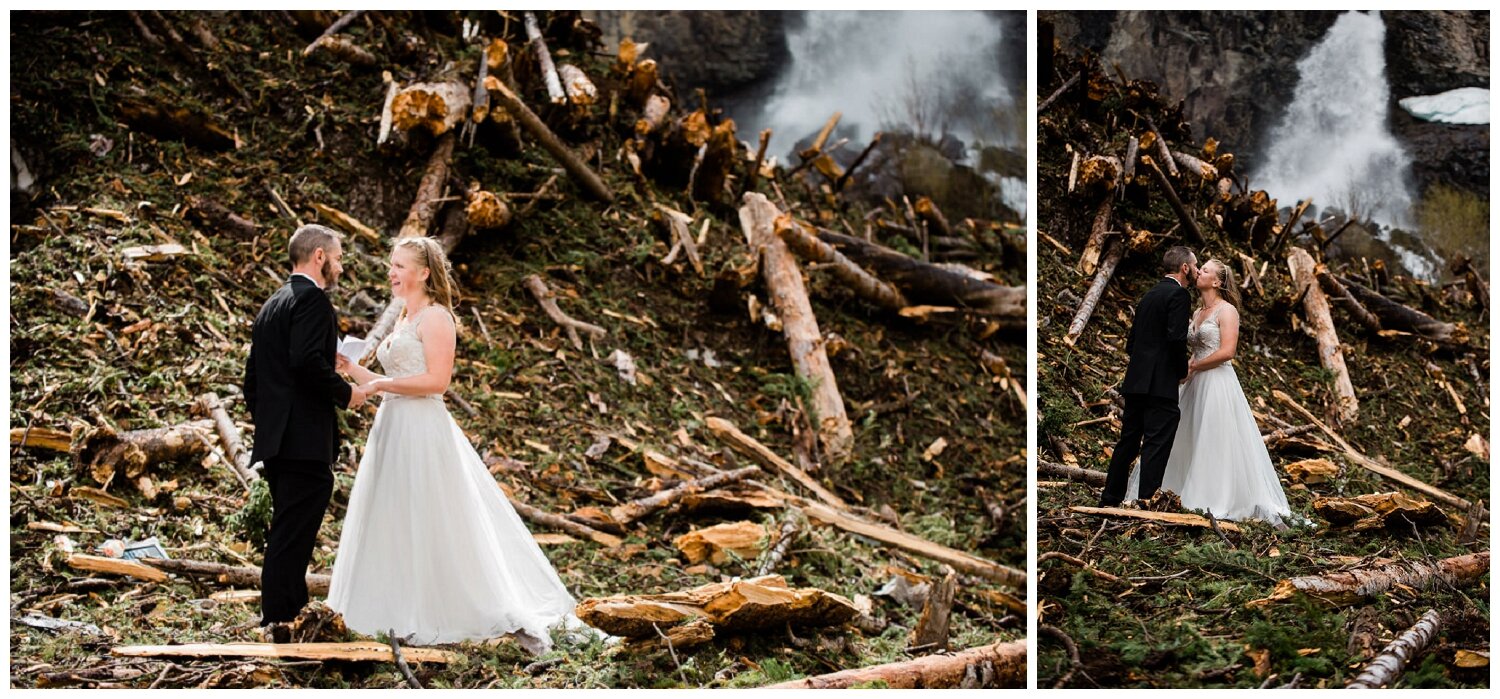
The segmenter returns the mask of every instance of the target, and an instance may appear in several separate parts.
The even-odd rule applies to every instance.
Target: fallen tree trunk
[[[1245,607],[1259,607],[1288,600],[1301,594],[1327,605],[1342,607],[1360,603],[1369,598],[1399,586],[1421,590],[1475,583],[1489,573],[1490,552],[1486,551],[1441,560],[1431,564],[1417,561],[1387,564],[1369,568],[1362,568],[1319,575],[1297,577],[1278,582],[1270,597],[1246,603]]]
[[[1126,245],[1123,240],[1117,240],[1111,246],[1108,253],[1099,265],[1094,280],[1079,307],[1064,339],[1066,344],[1073,346],[1081,335],[1091,317],[1126,249]]]
[[[1423,652],[1435,639],[1442,627],[1442,618],[1436,609],[1428,611],[1412,626],[1395,639],[1370,661],[1355,679],[1347,685],[1345,689],[1377,689],[1387,687],[1400,678],[1409,662]]]
[[[402,131],[410,131],[417,128],[424,128],[435,136],[441,136],[454,128],[466,117],[471,98],[468,88],[462,83],[454,81],[437,83],[417,83],[408,86],[398,92],[391,103],[394,127]]]
[[[1176,163],[1189,171],[1202,180],[1211,181],[1218,179],[1218,171],[1213,165],[1187,153],[1173,151],[1171,154]]]
[[[239,429],[230,418],[217,395],[211,392],[199,397],[199,405],[201,410],[212,418],[217,433],[223,445],[231,470],[239,479],[244,487],[248,490],[253,482],[261,478],[260,474],[252,468],[250,451],[244,446]]]
[[[1080,468],[1038,460],[1037,465],[1037,474],[1059,477],[1074,481],[1081,482],[1096,487],[1103,487],[1107,479],[1107,474],[1100,471]]]
[[[1331,298],[1341,301],[1353,317],[1362,325],[1371,332],[1379,334],[1382,329],[1379,319],[1375,316],[1338,281],[1327,269],[1325,265],[1319,264],[1315,270],[1315,275],[1323,291]]]
[[[1472,507],[1470,502],[1458,496],[1424,482],[1366,456],[1347,443],[1342,437],[1284,392],[1279,390],[1273,390],[1273,396],[1285,403],[1330,437],[1338,447],[1343,450],[1347,458],[1360,466],[1395,482],[1465,511]]]
[[[977,683],[990,688],[1020,688],[1026,685],[1027,644],[1024,640],[997,643],[952,654],[932,655],[914,659],[789,681],[769,686],[770,688],[805,689],[841,689],[880,681],[892,689],[954,688],[965,684],[966,679],[988,676],[990,681]]]
[[[552,292],[538,274],[527,275],[524,281],[526,287],[538,301],[548,316],[556,323],[565,329],[576,349],[583,350],[583,342],[577,333],[581,330],[596,338],[603,338],[608,334],[604,328],[572,318],[562,311],[558,305]]]
[[[1195,514],[1183,513],[1161,512],[1114,507],[1102,507],[1070,506],[1068,510],[1079,513],[1110,517],[1120,517],[1145,520],[1164,524],[1207,528],[1214,529],[1214,524],[1208,519]],[[1239,528],[1234,523],[1219,521],[1218,528],[1226,531],[1239,533]]]
[[[1174,211],[1195,245],[1202,246],[1207,244],[1191,214],[1184,205],[1166,175],[1152,158],[1148,155],[1142,155],[1141,161],[1151,173],[1156,182],[1166,196]],[[1172,160],[1168,159],[1167,163],[1171,164]]]
[[[621,537],[594,529],[556,514],[549,513],[525,503],[513,499],[509,502],[519,515],[534,524],[555,529],[580,538],[585,538],[612,548],[620,546],[624,541]]]
[[[1094,273],[1105,244],[1112,216],[1114,198],[1112,193],[1101,197],[1091,228],[1090,236],[1080,257],[1077,269],[1081,273],[1086,275]]]
[[[1024,590],[1026,581],[1025,571],[1009,567],[884,526],[866,521],[833,509],[823,504],[795,497],[793,501],[808,518],[834,526],[842,530],[870,538],[920,556],[949,565],[958,570],[1019,588]]]
[[[1345,277],[1337,277],[1344,287],[1379,319],[1382,328],[1410,332],[1437,343],[1447,345],[1466,345],[1469,340],[1467,329],[1461,325],[1440,321],[1422,312],[1392,300],[1383,295]]]
[[[1334,326],[1328,301],[1315,277],[1315,264],[1310,254],[1300,247],[1293,247],[1287,259],[1296,293],[1302,296],[1310,333],[1316,339],[1321,366],[1334,374],[1334,387],[1339,399],[1338,412],[1341,421],[1349,425],[1356,419],[1358,412],[1358,403]]]
[[[766,446],[738,429],[735,425],[724,419],[716,416],[708,416],[705,421],[706,426],[713,432],[716,437],[734,449],[773,471],[781,474],[796,482],[820,500],[834,507],[844,510],[848,508],[847,503],[826,488],[804,471],[778,455]]]
[[[1002,326],[1016,328],[1026,325],[1026,290],[1024,286],[1009,287],[964,274],[948,267],[925,263],[891,249],[854,237],[827,231],[819,231],[818,238],[833,246],[855,263],[899,289],[910,303],[961,307],[982,314],[996,316]]]
[[[644,595],[620,595],[582,600],[574,610],[581,621],[613,635],[639,639],[655,638],[660,631],[699,619],[705,620],[716,628],[731,631],[780,630],[790,626],[826,627],[841,624],[856,617],[859,611],[849,599],[817,588],[789,588],[783,576],[771,575],[710,584],[683,591]]]
[[[251,566],[233,566],[217,563],[179,559],[159,559],[145,558],[138,562],[161,571],[197,577],[210,577],[222,584],[260,588],[262,569]],[[313,595],[326,595],[331,581],[331,575],[309,573],[304,577],[309,593]]]
[[[896,312],[909,305],[900,291],[893,286],[872,275],[840,253],[832,246],[804,230],[802,225],[786,214],[776,219],[776,232],[796,254],[810,261],[825,264],[830,272],[859,296],[876,305]]]
[[[667,507],[693,493],[701,492],[746,479],[761,471],[757,466],[746,467],[685,482],[675,487],[661,491],[645,498],[625,503],[610,509],[610,517],[619,524],[626,525]]]
[[[544,149],[556,159],[585,192],[597,200],[607,203],[613,201],[613,194],[600,178],[580,159],[560,141],[535,113],[530,110],[511,89],[502,82],[497,82],[491,86],[499,102]]]
[[[201,420],[166,427],[137,430],[120,433],[108,427],[101,427],[88,433],[79,440],[73,451],[74,466],[86,471],[101,485],[108,484],[118,471],[123,471],[123,475],[132,480],[143,474],[152,464],[200,458],[209,453],[214,425],[212,420]]]
[[[391,646],[376,642],[348,642],[344,643],[289,643],[285,644],[255,643],[120,646],[111,649],[111,655],[123,657],[175,658],[206,658],[229,657],[279,659],[284,660],[395,662]],[[456,653],[435,649],[406,647],[401,650],[406,659],[415,662],[448,663],[463,657]]]
[[[550,101],[554,104],[563,104],[567,102],[567,96],[545,40],[540,30],[538,21],[534,13],[527,10],[524,14],[525,31],[538,63],[538,67],[546,87]]]
[[[762,194],[752,192],[744,195],[744,202],[739,211],[740,221],[751,250],[759,258],[762,277],[773,306],[782,321],[792,363],[797,375],[811,384],[811,405],[806,407],[816,419],[816,428],[825,455],[831,463],[840,464],[848,459],[852,451],[853,434],[835,376],[829,363],[816,316],[812,310],[798,264],[788,247],[775,233],[775,222],[780,213]]]

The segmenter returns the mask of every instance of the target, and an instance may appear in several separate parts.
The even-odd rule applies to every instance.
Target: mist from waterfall
[[[962,140],[971,156],[982,145],[1016,146],[1024,137],[1024,112],[1019,117],[1021,128],[1009,120],[1024,89],[1006,85],[1001,69],[1002,23],[998,18],[980,11],[808,11],[788,31],[789,64],[776,79],[767,97],[755,105],[741,104],[731,115],[750,140],[764,127],[774,131],[767,152],[783,162],[797,162],[792,152],[798,140],[813,137],[835,111],[843,114],[831,143],[848,137],[847,150],[863,147],[876,131],[902,129],[939,139],[946,133]],[[1002,196],[1010,207],[1024,212],[1025,182],[1002,182]]]
[[[1268,150],[1252,177],[1252,187],[1263,188],[1283,205],[1311,197],[1316,208],[1332,207],[1389,226],[1404,226],[1413,203],[1409,185],[1410,159],[1387,126],[1390,94],[1384,50],[1385,24],[1378,15],[1351,11],[1339,16],[1323,38],[1298,64],[1299,81],[1283,119],[1270,134]]]

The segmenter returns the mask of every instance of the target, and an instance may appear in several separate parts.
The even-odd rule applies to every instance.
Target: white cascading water
[[[757,105],[742,105],[733,115],[741,133],[752,139],[764,127],[774,131],[767,151],[783,162],[796,161],[790,154],[798,140],[814,136],[834,112],[842,112],[838,134],[851,140],[845,148],[860,149],[876,131],[893,127],[915,130],[914,112],[921,112],[930,122],[919,126],[935,138],[948,133],[963,141],[972,155],[980,144],[1014,146],[1015,137],[1007,133],[994,115],[1012,105],[1020,91],[1007,86],[1001,74],[1002,25],[999,19],[980,11],[808,11],[788,34],[789,64],[779,75],[768,97]],[[1002,182],[1002,196],[1007,205],[1024,212],[1025,182]],[[959,100],[970,109],[953,108]]]
[[[1410,187],[1410,158],[1387,126],[1390,94],[1384,50],[1385,24],[1378,15],[1352,11],[1339,16],[1320,42],[1298,63],[1299,81],[1283,119],[1271,133],[1262,163],[1252,175],[1252,187],[1263,188],[1284,206],[1310,197],[1315,208],[1330,207],[1369,219],[1385,227],[1405,227],[1413,203]],[[1392,245],[1408,268],[1420,276],[1430,275],[1432,264],[1419,253]],[[1390,244],[1385,232],[1377,235]]]

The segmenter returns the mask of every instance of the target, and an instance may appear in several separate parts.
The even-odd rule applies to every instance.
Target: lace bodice
[[[429,314],[432,309],[442,307],[434,305],[422,310],[416,316],[400,320],[390,335],[377,349],[376,355],[387,375],[393,379],[421,374],[427,371],[423,344],[417,333],[417,326],[422,317]]]
[[[1188,333],[1188,344],[1194,360],[1201,360],[1219,349],[1221,342],[1220,329],[1217,318],[1224,305],[1222,301],[1216,309],[1195,326],[1190,326]]]

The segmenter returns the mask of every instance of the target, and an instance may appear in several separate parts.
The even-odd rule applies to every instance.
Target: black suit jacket
[[[338,338],[335,311],[325,292],[309,279],[294,275],[265,302],[255,320],[250,351],[245,370],[244,395],[256,429],[251,463],[276,458],[334,462],[341,442],[335,410],[347,406],[353,388],[336,374],[334,364]]]
[[[1190,311],[1190,298],[1187,290],[1171,278],[1164,278],[1144,296],[1138,304],[1127,345],[1129,364],[1120,390],[1121,394],[1142,394],[1177,400],[1179,381],[1187,375],[1187,334]]]

